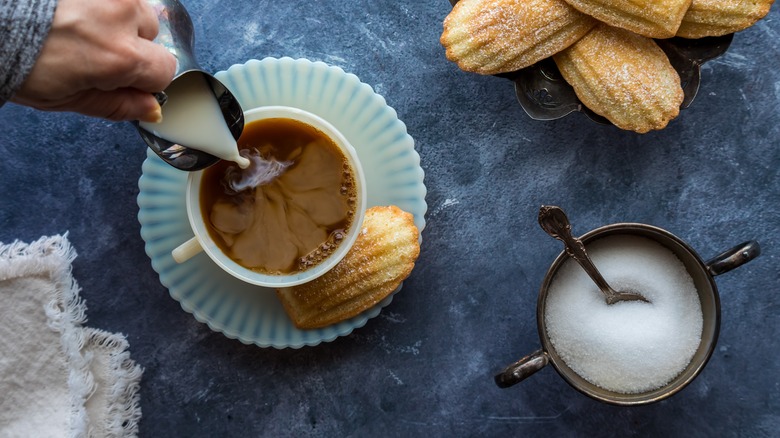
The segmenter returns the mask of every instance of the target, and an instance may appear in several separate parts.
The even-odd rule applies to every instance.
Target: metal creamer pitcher
[[[243,110],[235,96],[218,80],[212,75],[200,69],[194,55],[194,30],[190,16],[182,4],[177,0],[147,0],[157,15],[159,22],[159,32],[154,42],[162,45],[176,57],[177,65],[173,82],[187,74],[202,74],[214,93],[228,128],[235,139],[239,138],[243,130],[244,124]],[[137,122],[133,122],[145,143],[165,162],[178,169],[186,171],[195,171],[203,169],[219,161],[218,157],[162,138],[147,130]],[[164,92],[154,94],[161,106],[165,105],[168,96]]]

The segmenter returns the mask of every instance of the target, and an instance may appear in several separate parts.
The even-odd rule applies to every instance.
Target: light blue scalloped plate
[[[425,225],[424,215],[426,211],[424,176],[413,140],[393,109],[368,85],[339,68],[304,59],[266,58],[231,67],[215,75],[236,95],[244,110],[267,105],[295,106],[318,115],[327,120],[344,134],[357,151],[366,175],[368,206],[395,205],[413,214],[417,226],[421,232]],[[203,253],[182,264],[176,264],[170,254],[175,247],[192,237],[185,206],[185,190],[187,174],[170,167],[148,150],[139,181],[138,216],[147,254],[162,283],[185,310],[214,330],[247,344],[279,348],[311,346],[343,336],[364,325],[392,301],[392,295],[365,312],[349,320],[319,330],[298,330],[289,320],[273,290],[247,284],[224,272]]]

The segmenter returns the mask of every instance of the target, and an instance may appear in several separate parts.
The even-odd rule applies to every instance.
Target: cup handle
[[[727,250],[720,254],[705,262],[706,267],[710,274],[714,276],[722,274],[738,267],[752,260],[760,255],[760,247],[758,241],[752,240],[740,244],[732,248]]]
[[[178,263],[182,263],[188,260],[192,257],[204,250],[196,237],[192,237],[192,238],[188,240],[172,250],[172,256],[174,260]]]
[[[495,376],[495,382],[498,387],[503,388],[507,388],[520,382],[543,368],[549,363],[549,359],[547,353],[541,349],[539,349],[508,366],[500,373]]]

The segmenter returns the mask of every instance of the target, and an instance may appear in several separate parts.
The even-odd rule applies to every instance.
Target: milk
[[[162,107],[162,123],[139,122],[141,127],[161,138],[186,147],[208,153],[222,159],[235,162],[242,168],[247,168],[250,163],[249,159],[240,156],[237,144],[225,121],[216,98],[204,75],[194,72],[178,77],[165,91],[169,99]]]

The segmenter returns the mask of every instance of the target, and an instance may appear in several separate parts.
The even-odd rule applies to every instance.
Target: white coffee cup
[[[267,274],[254,271],[243,266],[233,260],[221,250],[211,237],[204,222],[200,204],[200,188],[203,171],[191,172],[188,176],[186,191],[186,205],[189,221],[195,236],[171,251],[176,263],[183,263],[203,250],[222,269],[237,278],[251,284],[267,287],[284,287],[298,285],[312,280],[324,274],[336,265],[348,252],[356,240],[364,218],[367,199],[365,177],[356,151],[345,137],[327,121],[316,115],[297,108],[281,106],[267,106],[252,109],[245,112],[245,124],[264,119],[282,118],[295,120],[313,127],[329,137],[339,148],[347,159],[353,170],[356,184],[356,202],[354,218],[344,238],[336,250],[323,261],[304,271],[287,274]]]

